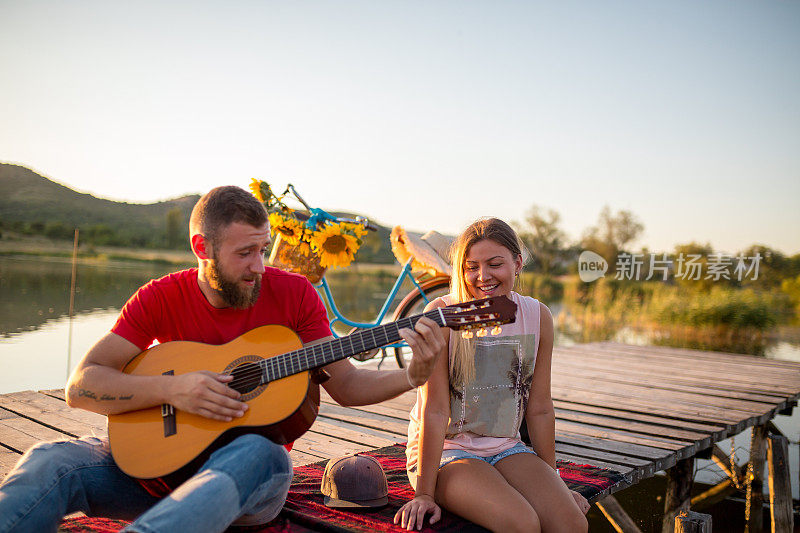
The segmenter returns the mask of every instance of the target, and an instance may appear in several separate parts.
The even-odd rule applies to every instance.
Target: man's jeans
[[[163,499],[154,498],[133,479],[123,473],[114,463],[106,440],[90,437],[74,440],[39,443],[28,451],[0,487],[0,533],[55,532],[64,515],[80,511],[90,516],[135,520],[125,531],[149,532],[222,532],[242,514],[256,515],[265,521],[275,517],[283,506],[292,476],[291,460],[285,448],[257,435],[242,436],[214,452],[198,473]]]

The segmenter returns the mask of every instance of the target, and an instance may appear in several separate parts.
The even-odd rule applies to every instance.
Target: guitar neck
[[[445,320],[441,311],[437,309],[428,312],[403,319],[387,324],[355,332],[345,337],[307,347],[263,360],[258,363],[262,371],[261,384],[271,382],[291,375],[310,370],[344,359],[356,354],[384,346],[398,341],[402,338],[399,332],[403,328],[413,329],[419,319],[426,317],[430,318],[440,326],[445,326]]]

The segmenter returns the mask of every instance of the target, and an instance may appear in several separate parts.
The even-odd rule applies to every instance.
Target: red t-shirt
[[[270,324],[283,325],[292,330],[306,343],[331,335],[325,308],[318,294],[305,277],[268,267],[263,275],[258,301],[248,309],[214,308],[203,295],[198,285],[196,268],[177,272],[149,282],[138,290],[126,303],[112,331],[145,351],[155,340],[160,343],[176,340],[193,341],[216,345],[225,344],[256,327]]]
[[[259,297],[254,305],[246,309],[214,308],[201,292],[197,280],[197,268],[177,272],[149,282],[138,290],[126,303],[111,331],[145,350],[156,340],[160,343],[177,340],[193,341],[216,345],[224,344],[257,327],[265,325],[282,325],[292,330],[306,343],[331,335],[326,310],[317,292],[304,276],[267,267],[263,275]],[[150,480],[139,480],[146,490],[156,497],[165,496],[173,488],[159,478]]]

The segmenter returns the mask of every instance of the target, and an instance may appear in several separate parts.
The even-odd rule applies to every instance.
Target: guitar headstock
[[[463,335],[466,338],[472,337],[472,329],[479,329],[477,335],[481,337],[486,335],[486,327],[494,327],[491,332],[495,335],[500,333],[500,325],[515,321],[517,305],[506,296],[495,296],[448,306],[441,309],[445,322],[445,326],[455,330],[464,330]]]

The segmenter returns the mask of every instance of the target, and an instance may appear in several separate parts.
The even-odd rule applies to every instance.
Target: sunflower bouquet
[[[350,265],[362,243],[361,237],[367,232],[363,225],[338,220],[321,209],[309,208],[310,215],[307,216],[288,207],[283,200],[290,191],[290,187],[280,196],[274,194],[269,184],[261,180],[253,179],[250,185],[250,190],[257,199],[262,202],[267,210],[272,234],[275,238],[275,243],[269,260],[272,265],[305,275],[314,283],[318,282],[327,267],[345,267]]]

